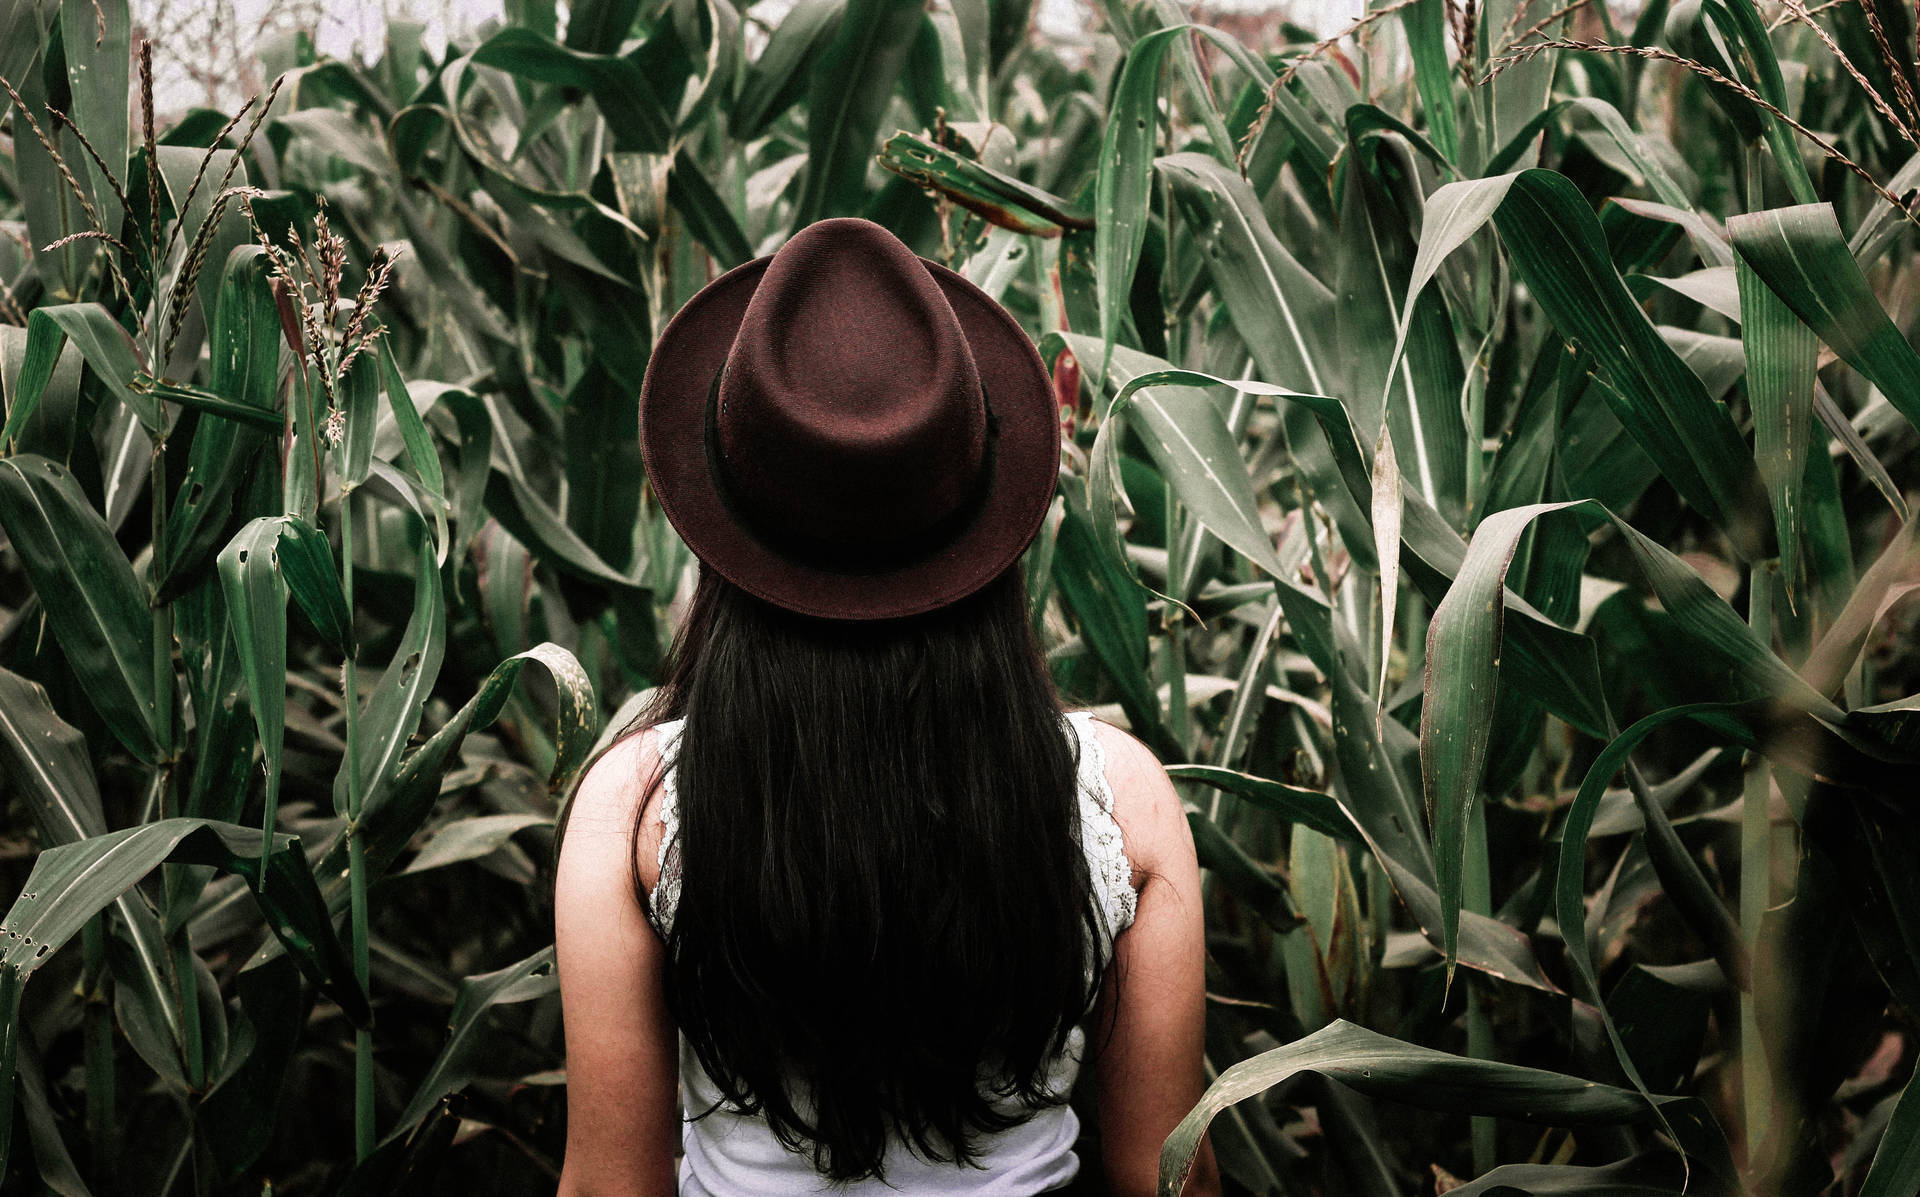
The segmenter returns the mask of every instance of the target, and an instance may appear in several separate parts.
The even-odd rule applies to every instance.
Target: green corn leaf
[[[1418,810],[1418,741],[1393,718],[1376,723],[1370,701],[1345,669],[1328,677],[1333,689],[1334,745],[1338,762],[1342,806],[1411,916],[1437,952],[1442,939],[1442,908],[1436,885],[1432,848],[1420,831],[1424,822]],[[1541,967],[1526,936],[1514,926],[1471,911],[1461,911],[1459,926],[1459,959],[1462,964],[1500,980],[1554,994],[1562,992]]]
[[[284,420],[278,413],[235,402],[216,393],[186,384],[151,380],[143,375],[134,382],[132,389],[140,393],[218,418],[257,429],[277,431],[284,427]]]
[[[1920,1187],[1920,1072],[1906,1084],[1885,1129],[1859,1197],[1896,1197]]]
[[[641,65],[631,59],[576,50],[556,43],[527,27],[510,26],[487,40],[470,57],[474,63],[495,68],[527,80],[581,90],[592,96],[618,149],[632,151],[665,152],[673,132],[672,119]]]
[[[1434,143],[1449,162],[1457,162],[1460,157],[1458,128],[1454,111],[1453,72],[1447,56],[1446,9],[1444,0],[1419,0],[1401,11],[1400,16],[1413,62],[1414,81]]]
[[[1598,1011],[1622,1071],[1643,1094],[1647,1092],[1635,1062],[1604,1001],[1586,937],[1586,909],[1584,904],[1585,852],[1588,838],[1605,789],[1644,737],[1663,725],[1683,720],[1700,723],[1736,743],[1758,746],[1742,719],[1742,703],[1707,703],[1672,708],[1650,715],[1612,740],[1601,752],[1588,771],[1561,827],[1561,848],[1555,885],[1556,912],[1567,947],[1567,956],[1579,985],[1578,995],[1593,1003]]]
[[[70,338],[93,374],[103,382],[113,396],[132,410],[148,430],[158,432],[164,421],[156,399],[131,386],[141,367],[132,340],[104,309],[92,303],[59,305],[34,308],[29,315],[27,348],[4,427],[0,429],[0,448],[11,448],[39,404],[65,344]]]
[[[1908,226],[1899,209],[1890,204],[1876,203],[1871,205],[1848,240],[1849,252],[1863,269],[1868,268],[1897,243],[1899,236]],[[1893,196],[1911,198],[1920,184],[1920,153],[1916,155],[1884,184],[1886,189]]]
[[[1056,540],[1054,571],[1064,606],[1075,618],[1086,643],[1119,687],[1119,698],[1134,731],[1165,759],[1179,759],[1186,754],[1163,725],[1159,702],[1147,671],[1147,615],[1144,597],[1123,560],[1102,549],[1085,509],[1069,491],[1062,491],[1066,512]]]
[[[1165,362],[1124,347],[1115,347],[1110,380],[1119,387],[1090,455],[1089,491],[1097,536],[1112,561],[1124,562],[1111,502],[1117,477],[1117,417],[1135,412],[1143,423],[1142,438],[1179,496],[1208,530],[1273,577],[1300,648],[1324,668],[1331,668],[1333,653],[1327,603],[1320,595],[1301,586],[1280,563],[1259,518],[1251,478],[1213,402],[1186,388],[1225,385],[1244,392],[1336,407],[1338,402],[1323,396],[1302,396],[1288,389],[1252,379],[1226,380],[1199,372],[1163,369]],[[1061,334],[1076,356],[1096,349],[1092,338],[1076,334]]]
[[[1722,229],[1708,223],[1707,219],[1693,209],[1616,196],[1609,199],[1610,203],[1636,216],[1651,220],[1674,224],[1685,232],[1703,263],[1709,268],[1727,267],[1733,264],[1733,254]]]
[[[553,826],[553,819],[545,815],[529,813],[505,813],[459,819],[440,825],[402,872],[409,874],[422,872],[486,856],[510,843],[515,834],[532,826]]]
[[[23,889],[0,923],[7,944],[0,956],[0,1127],[10,1128],[21,991],[31,974],[72,938],[89,918],[117,900],[163,862],[204,865],[242,876],[274,936],[307,976],[336,1002],[354,1025],[366,1025],[371,1016],[365,995],[353,980],[350,962],[335,933],[297,837],[274,835],[267,858],[259,857],[257,830],[205,819],[171,818],[46,849],[37,857]],[[5,1156],[6,1139],[0,1136],[0,1158]]]
[[[1698,376],[1664,343],[1611,264],[1599,226],[1584,198],[1567,178],[1552,171],[1526,170],[1513,181],[1494,218],[1502,240],[1533,297],[1563,336],[1594,355],[1612,385],[1606,393],[1622,424],[1682,496],[1727,533],[1748,560],[1762,556],[1757,531],[1742,516],[1748,494],[1757,490],[1752,457],[1726,409],[1708,395]]]
[[[1380,456],[1374,432],[1383,424],[1392,430],[1392,452],[1405,467],[1405,482],[1455,521],[1463,518],[1468,433],[1460,412],[1464,379],[1454,328],[1443,300],[1432,295],[1422,304],[1419,292],[1405,283],[1418,256],[1412,224],[1396,193],[1421,174],[1400,138],[1382,134],[1396,122],[1372,106],[1355,106],[1346,113],[1348,167],[1339,186],[1341,232],[1334,255],[1334,288],[1341,298],[1335,310],[1336,370],[1354,423],[1368,433]],[[1381,356],[1377,348],[1403,329],[1415,329],[1414,354]]]
[[[1837,443],[1841,445],[1860,468],[1863,475],[1887,501],[1896,516],[1904,522],[1909,519],[1909,510],[1903,494],[1885,466],[1827,392],[1816,380],[1814,391],[1813,412]]]
[[[1092,378],[1097,389],[1104,386],[1111,350],[1120,329],[1150,217],[1150,192],[1159,122],[1160,74],[1167,48],[1189,28],[1183,25],[1151,32],[1131,45],[1114,91],[1104,131],[1095,186],[1094,264],[1101,353],[1080,360],[1096,364]]]
[[[1808,326],[1841,357],[1872,382],[1907,421],[1920,428],[1920,357],[1887,315],[1851,253],[1830,204],[1807,204],[1734,217],[1728,221],[1728,233],[1741,260]]]
[[[1847,674],[1852,670],[1874,629],[1881,624],[1893,606],[1920,585],[1920,525],[1906,520],[1861,577],[1846,602],[1799,668],[1801,675],[1814,690],[1829,697],[1839,690]]]
[[[44,314],[48,309],[36,308],[30,315],[15,369],[6,372],[6,382],[10,383],[6,406],[7,416],[4,426],[0,426],[0,451],[10,451],[36,411],[61,359],[67,340],[66,333],[58,322]],[[8,333],[10,340],[20,334],[9,328]],[[74,378],[76,392],[78,380]]]
[[[234,249],[252,240],[243,206],[231,199],[221,202],[219,184],[231,163],[234,170],[226,185],[229,189],[250,184],[246,162],[233,163],[237,151],[230,148],[203,149],[195,146],[160,144],[157,157],[161,177],[163,206],[170,201],[174,218],[166,223],[173,247],[190,247],[200,242],[202,264],[196,279],[186,280],[177,275],[165,284],[169,291],[177,282],[192,281],[192,291],[182,297],[187,304],[199,304],[207,327],[211,327],[224,267]],[[174,317],[171,297],[165,306],[169,322]],[[150,369],[165,370],[167,363],[149,363]],[[217,222],[209,229],[206,222],[215,219],[216,205],[220,208]],[[192,186],[196,176],[201,180],[197,189]]]
[[[848,0],[834,36],[812,61],[807,106],[808,153],[791,226],[793,233],[822,218],[859,213],[866,199],[866,176],[878,128],[923,18],[923,5],[905,0]]]
[[[549,789],[565,791],[592,752],[598,725],[598,710],[590,680],[573,655],[553,644],[546,642],[502,662],[492,670],[475,695],[401,763],[390,783],[370,794],[361,814],[366,846],[365,861],[371,878],[383,877],[430,815],[439,798],[441,780],[466,736],[491,724],[499,716],[527,664],[541,665],[553,681],[561,704],[553,735],[555,758],[548,780]],[[325,893],[331,910],[345,911],[349,897],[346,875],[349,854],[344,835],[329,843],[316,872],[326,880]]]
[[[64,74],[53,49],[63,46],[63,40],[46,42],[46,61],[42,61],[40,44],[32,47],[32,56],[22,65],[23,73],[9,76],[24,101],[25,113],[15,113],[14,123],[24,133],[13,138],[12,165],[18,203],[26,225],[35,275],[43,282],[50,302],[65,304],[78,300],[87,290],[86,281],[102,249],[102,242],[87,240],[71,242],[58,249],[45,248],[69,234],[89,228],[89,217],[63,180],[59,167],[21,117],[31,115],[40,129],[52,138],[71,168],[82,153],[72,137],[61,133],[50,117],[49,85],[58,87]],[[58,21],[58,11],[55,7],[42,14],[42,21]]]
[[[1333,293],[1280,244],[1248,182],[1212,157],[1186,151],[1160,158],[1156,165],[1178,185],[1187,188],[1193,208],[1189,221],[1199,235],[1214,284],[1262,373],[1269,382],[1316,394],[1328,394],[1334,306]]]
[[[1575,1126],[1640,1124],[1661,1110],[1706,1165],[1711,1186],[1702,1191],[1731,1195],[1732,1166],[1725,1146],[1704,1107],[1693,1098],[1661,1097],[1656,1108],[1632,1091],[1556,1073],[1497,1062],[1469,1059],[1395,1040],[1341,1020],[1299,1040],[1240,1062],[1220,1074],[1195,1108],[1171,1133],[1160,1156],[1159,1191],[1164,1197],[1178,1197],[1209,1123],[1222,1111],[1303,1072],[1314,1072],[1365,1094],[1427,1109],[1509,1117],[1526,1122]]]
[[[393,657],[361,708],[356,730],[359,738],[357,779],[350,760],[343,760],[335,778],[333,790],[336,814],[349,813],[352,782],[357,780],[361,814],[397,770],[408,740],[417,728],[443,659],[447,643],[446,602],[431,538],[421,534],[415,558],[413,611]],[[358,695],[349,695],[349,702],[359,702]]]
[[[639,0],[584,0],[570,8],[566,29],[566,48],[592,54],[606,54],[617,50],[629,35],[640,8]]]
[[[680,213],[693,237],[709,249],[724,270],[754,258],[753,249],[735,216],[698,163],[683,144],[675,152],[667,180],[667,201]]]
[[[1515,1194],[1525,1194],[1529,1197],[1668,1197],[1681,1190],[1685,1178],[1669,1159],[1637,1157],[1614,1164],[1598,1166],[1535,1164],[1508,1164],[1494,1169],[1474,1181],[1448,1191],[1461,1197],[1511,1197]]]
[[[1639,299],[1644,301],[1662,289],[1682,296],[1726,318],[1737,325],[1742,322],[1741,299],[1735,268],[1729,266],[1712,266],[1676,278],[1637,274],[1629,276],[1626,280],[1630,290]]]
[[[1739,78],[1776,109],[1787,110],[1789,105],[1784,79],[1768,33],[1754,0],[1700,0],[1699,10],[1714,26],[1733,57],[1733,70],[1724,72]],[[1715,86],[1715,98],[1728,110],[1737,105],[1748,107],[1759,122],[1778,169],[1794,197],[1802,204],[1815,203],[1818,197],[1791,131],[1781,118],[1754,105],[1744,97]],[[1675,7],[1674,20],[1681,20],[1684,5]]]
[[[1360,839],[1353,823],[1332,795],[1211,765],[1174,765],[1168,767],[1168,775],[1174,779],[1199,782],[1235,795],[1290,822],[1311,828],[1333,838],[1351,841]]]
[[[955,0],[952,6],[954,19],[959,29],[964,55],[965,90],[972,101],[978,120],[990,120],[990,78],[991,4],[986,0]]]
[[[82,733],[58,717],[42,686],[0,669],[0,771],[28,804],[42,848],[75,843],[108,832],[97,781]],[[179,1009],[169,997],[170,987],[165,932],[151,905],[137,894],[123,894],[113,903],[125,926],[134,974],[122,983],[137,985],[145,1007],[157,1010],[175,1053],[183,1039]]]
[[[496,521],[489,521],[474,538],[474,560],[485,618],[496,650],[504,656],[520,651],[528,645],[527,621],[530,594],[532,590],[531,558],[525,547]]]
[[[1186,816],[1200,866],[1208,871],[1275,931],[1285,934],[1299,926],[1302,920],[1287,886],[1268,868],[1256,861],[1201,812],[1189,810]]]
[[[496,468],[489,477],[484,491],[486,511],[544,562],[565,573],[618,590],[643,591],[640,583],[616,570],[597,553],[516,475]]]
[[[280,518],[262,517],[248,523],[219,554],[217,564],[229,619],[262,751],[265,779],[262,853],[268,852],[277,817],[284,747],[288,587],[279,562],[279,545],[283,523]]]
[[[1659,207],[1676,214],[1676,218],[1705,230],[1704,220],[1693,212],[1692,204],[1678,184],[1650,153],[1637,134],[1613,105],[1594,97],[1576,97],[1554,103],[1529,120],[1481,172],[1487,177],[1507,172],[1517,165],[1543,129],[1567,115],[1584,115],[1592,118],[1612,141],[1625,159],[1662,201],[1662,205],[1647,205],[1642,201],[1634,201],[1645,207]],[[1724,256],[1711,258],[1713,264],[1730,264]],[[1708,244],[1719,239],[1710,235]]]
[[[485,1016],[497,1006],[533,1000],[558,991],[559,979],[554,970],[554,947],[549,945],[529,957],[492,972],[462,979],[449,1019],[447,1040],[407,1105],[381,1143],[397,1142],[427,1118],[441,1098],[466,1086],[480,1070],[488,1047],[485,1041]]]
[[[732,140],[743,145],[759,137],[769,123],[792,106],[803,94],[811,63],[832,38],[847,0],[798,0],[780,21],[758,57],[747,67],[741,89],[727,118],[728,134]]]
[[[44,321],[37,327],[30,314],[27,328],[0,325],[0,402],[4,402],[8,418],[0,428],[0,452],[23,450],[60,460],[69,458],[78,423],[83,360],[55,323]]]
[[[600,201],[590,191],[557,188],[532,165],[521,165],[502,157],[464,104],[449,105],[412,105],[396,118],[397,136],[404,134],[407,145],[425,145],[444,128],[451,130],[459,148],[476,168],[489,195],[520,228],[556,254],[616,284],[629,287],[633,283],[586,251],[577,235],[548,217],[550,212],[592,212],[644,241],[648,235],[616,208]],[[280,126],[292,126],[334,148],[359,151],[346,159],[372,173],[386,174],[385,155],[363,137],[343,111],[310,108],[276,119]],[[509,40],[495,67],[534,79],[576,77],[573,52],[554,46],[557,56],[533,45],[546,40],[524,29],[508,29],[499,36]],[[611,82],[595,93],[597,101],[643,108],[648,101],[632,87],[649,87],[641,69],[620,59],[604,59],[583,69],[588,77],[604,68]],[[441,69],[440,85],[446,94],[464,98],[470,88],[488,91],[492,81],[476,79],[473,56],[461,56]],[[666,146],[653,140],[657,127],[650,118],[639,117],[625,125],[626,149],[660,153]],[[483,326],[507,339],[510,335],[495,310],[485,304],[455,299]],[[440,253],[438,246],[422,251],[423,261]],[[532,54],[524,58],[517,51],[531,47]]]
[[[171,604],[184,672],[187,697],[194,711],[205,713],[194,724],[193,769],[180,814],[232,822],[241,818],[249,788],[257,733],[246,696],[245,678],[217,569],[207,572]]]
[[[131,17],[127,0],[101,0],[100,5],[78,10],[62,5],[60,20],[70,98],[66,110],[109,168],[124,173],[129,143],[129,80],[132,61]],[[82,155],[84,166],[73,164],[84,174],[103,223],[110,232],[119,230],[124,213],[112,188],[90,155]]]
[[[1449,926],[1457,919],[1465,859],[1465,830],[1484,770],[1492,709],[1499,681],[1506,609],[1504,577],[1521,534],[1536,518],[1553,512],[1574,511],[1609,520],[1620,534],[1664,609],[1687,634],[1696,654],[1689,667],[1715,679],[1737,700],[1775,698],[1837,723],[1843,713],[1796,676],[1722,599],[1680,559],[1589,499],[1535,505],[1494,513],[1483,521],[1451,587],[1435,611],[1429,632],[1421,731],[1423,789],[1432,826],[1444,919]],[[1456,938],[1450,926],[1443,935],[1449,956]]]
[[[1066,228],[1086,228],[1092,218],[1062,198],[903,130],[887,140],[879,155],[879,163],[886,169],[918,185],[936,191],[999,228],[1030,235],[1059,236]]]
[[[434,528],[437,559],[444,565],[451,536],[448,525],[448,504],[444,474],[430,434],[394,359],[391,344],[383,339],[378,348],[383,383],[388,405],[405,447],[410,473],[427,504]]]
[[[268,442],[264,432],[280,433],[285,417],[277,410],[281,329],[268,274],[269,260],[259,245],[242,245],[229,255],[214,307],[214,320],[209,335],[209,374],[207,391],[165,381],[152,384],[153,395],[223,418],[201,421],[194,432],[186,471],[168,513],[166,561],[158,598],[170,602],[191,585],[214,550],[233,510],[233,503]]]
[[[1737,270],[1748,396],[1755,423],[1755,457],[1773,508],[1782,569],[1790,599],[1797,589],[1803,518],[1803,485],[1812,444],[1812,407],[1819,345],[1814,334],[1742,260]]]
[[[138,759],[155,764],[162,754],[155,703],[153,626],[145,594],[107,525],[65,468],[38,455],[20,454],[0,460],[0,520],[30,578],[65,657],[102,720]]]
[[[335,380],[334,387],[338,412],[344,416],[342,435],[333,450],[333,459],[343,491],[356,489],[365,482],[371,467],[373,443],[382,383],[380,367],[375,353],[360,353],[349,365],[344,375]]]
[[[0,668],[0,761],[16,792],[25,796],[42,844],[69,843],[106,832],[107,826],[97,783],[83,734],[56,714],[44,689],[36,683]]]
[[[299,516],[284,516],[278,520],[277,565],[289,593],[296,600],[331,653],[343,657],[354,653],[353,615],[347,604],[330,543],[324,534]]]

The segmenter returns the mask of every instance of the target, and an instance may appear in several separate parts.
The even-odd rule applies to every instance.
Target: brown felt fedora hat
[[[806,225],[773,254],[734,267],[701,289],[668,322],[649,357],[640,398],[639,436],[647,475],[665,514],[696,556],[743,589],[783,608],[826,619],[865,620],[913,615],[951,603],[981,588],[1015,561],[1041,526],[1055,486],[1061,445],[1050,380],[1035,347],[1009,312],[960,274],[920,256],[875,222],[849,216]]]

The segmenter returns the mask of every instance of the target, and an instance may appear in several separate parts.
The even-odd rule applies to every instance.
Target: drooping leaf
[[[354,652],[353,614],[348,608],[330,542],[319,530],[297,515],[280,517],[277,546],[277,564],[289,594],[296,600],[330,651],[342,657]]]
[[[1744,517],[1746,495],[1758,490],[1752,458],[1726,409],[1708,395],[1699,378],[1659,336],[1611,264],[1602,235],[1587,203],[1570,181],[1556,172],[1534,169],[1514,179],[1494,218],[1504,243],[1530,293],[1561,334],[1594,355],[1610,385],[1603,389],[1623,425],[1682,496],[1727,533],[1750,559],[1760,556],[1756,531]]]
[[[1214,1117],[1232,1105],[1260,1093],[1301,1072],[1313,1071],[1369,1095],[1436,1110],[1504,1116],[1527,1122],[1573,1126],[1638,1124],[1653,1117],[1653,1108],[1636,1093],[1575,1077],[1498,1062],[1469,1059],[1395,1040],[1341,1020],[1299,1040],[1238,1063],[1220,1074],[1195,1108],[1171,1133],[1160,1155],[1159,1190],[1163,1197],[1176,1197],[1187,1180],[1198,1145]],[[1731,1194],[1732,1164],[1708,1114],[1695,1098],[1661,1097],[1658,1106],[1682,1134],[1684,1143],[1699,1150],[1715,1194]]]
[[[401,763],[391,782],[370,794],[361,818],[365,836],[365,863],[371,877],[383,876],[427,818],[440,795],[440,781],[466,736],[491,724],[499,716],[528,662],[542,666],[553,681],[560,705],[553,738],[555,757],[548,785],[553,790],[565,789],[591,752],[597,731],[598,716],[592,685],[576,658],[556,645],[544,642],[495,666],[472,699]],[[317,872],[326,879],[330,907],[344,910],[349,895],[344,881],[349,852],[343,836],[328,845]]]
[[[260,856],[257,830],[205,819],[169,818],[47,849],[37,857],[23,889],[0,924],[9,941],[0,959],[0,1127],[10,1128],[21,990],[33,972],[77,933],[88,919],[113,902],[163,862],[206,865],[241,876],[275,936],[307,976],[337,1002],[355,1025],[365,1025],[371,1013],[328,916],[297,836],[275,835],[266,858]],[[6,1130],[0,1128],[0,1155],[4,1155]]]
[[[472,61],[533,81],[578,89],[592,96],[618,149],[663,153],[673,132],[670,116],[641,65],[631,59],[562,46],[528,28],[509,25],[473,51]]]
[[[36,307],[28,316],[28,349],[4,429],[0,429],[0,444],[12,445],[37,407],[65,343],[70,339],[91,371],[117,400],[125,404],[148,430],[159,432],[162,418],[158,403],[131,385],[142,367],[131,339],[106,310],[96,303]]]
[[[485,1016],[496,1006],[532,1000],[556,992],[560,981],[554,970],[554,948],[550,945],[528,957],[497,970],[463,979],[449,1019],[446,1043],[383,1142],[391,1142],[404,1135],[425,1118],[440,1098],[465,1086],[473,1076],[484,1051]]]
[[[1889,402],[1909,422],[1920,428],[1920,357],[1885,312],[1849,250],[1830,204],[1822,203],[1743,214],[1728,221],[1729,235],[1740,258],[1791,311],[1844,359],[1876,385]]]
[[[509,843],[514,835],[529,827],[553,824],[551,819],[544,815],[529,813],[505,813],[468,817],[441,825],[410,862],[404,872],[417,873],[488,855]]]
[[[1176,780],[1196,781],[1233,794],[1290,822],[1306,826],[1336,839],[1351,840],[1358,838],[1353,824],[1332,795],[1211,765],[1171,765],[1166,772]]]
[[[997,227],[1028,235],[1059,236],[1066,228],[1085,228],[1092,218],[1065,200],[954,151],[904,131],[895,134],[885,142],[878,157],[882,167],[925,188],[933,189]]]
[[[157,762],[165,747],[159,741],[152,620],[144,593],[112,532],[65,468],[38,455],[20,454],[0,460],[0,520],[33,583],[61,649],[91,703],[126,748],[144,762]]]
[[[1197,228],[1216,289],[1266,381],[1309,393],[1326,394],[1334,297],[1325,284],[1314,276],[1279,242],[1248,182],[1210,156],[1185,152],[1161,157],[1155,165],[1179,187],[1186,187],[1194,210],[1188,221]]]

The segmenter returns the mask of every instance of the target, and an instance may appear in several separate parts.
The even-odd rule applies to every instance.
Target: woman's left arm
[[[675,1153],[680,1123],[677,1099],[677,1030],[665,1004],[663,988],[664,944],[645,917],[632,888],[631,830],[635,809],[657,765],[650,730],[608,750],[581,781],[572,802],[557,868],[555,898],[556,952],[566,1044],[568,1131],[558,1197],[671,1197],[675,1190]],[[660,830],[654,820],[641,837],[641,860],[652,861]]]

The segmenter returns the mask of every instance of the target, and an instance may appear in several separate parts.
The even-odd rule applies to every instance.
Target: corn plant
[[[0,688],[9,792],[42,848],[8,912],[0,985],[0,1151],[10,1154],[16,1095],[37,1175],[63,1193],[147,1183],[211,1193],[247,1175],[269,1148],[298,1052],[337,1048],[351,1057],[348,1132],[301,1162],[353,1191],[386,1192],[433,1136],[458,1124],[444,1097],[464,1084],[473,1029],[491,1007],[552,990],[551,949],[532,942],[505,971],[519,986],[439,976],[390,941],[378,949],[438,1002],[457,997],[449,1034],[385,1085],[416,1084],[407,1121],[382,1111],[372,1029],[388,997],[373,969],[375,900],[437,808],[467,739],[514,707],[512,750],[447,791],[452,797],[410,873],[488,856],[523,889],[535,866],[512,836],[553,823],[550,789],[575,772],[599,727],[593,687],[574,655],[553,642],[496,647],[529,628],[461,628],[449,617],[448,590],[473,583],[477,555],[455,556],[455,513],[469,537],[491,447],[482,398],[460,387],[408,385],[383,311],[402,253],[377,246],[359,260],[315,192],[254,185],[279,171],[260,131],[284,93],[285,77],[228,119],[155,128],[150,45],[139,56],[140,137],[130,137],[131,58],[126,5],[65,9],[13,85],[14,175],[29,250],[6,292],[24,321],[4,327],[7,413],[0,431],[0,515],[18,588],[7,610]],[[86,1148],[77,1164],[59,1127],[68,1075],[51,1071],[66,1030],[79,1028]],[[507,810],[472,809],[495,776],[521,783]],[[515,697],[516,678],[531,661],[552,679],[535,697]],[[45,965],[70,978],[64,996],[26,983]]]
[[[0,529],[0,718],[12,827],[34,826],[0,972],[21,1137],[7,1175],[69,1193],[152,1174],[160,1191],[525,1191],[557,1173],[564,1074],[541,897],[555,791],[651,683],[690,565],[643,485],[633,405],[654,332],[704,282],[822,216],[865,214],[987,289],[1024,320],[1050,366],[1069,439],[1057,505],[1025,568],[1059,684],[1153,746],[1179,784],[1205,871],[1210,958],[1209,1093],[1164,1147],[1162,1191],[1176,1193],[1199,1134],[1210,1133],[1231,1192],[1911,1193],[1920,1188],[1920,890],[1915,887],[1914,471],[1920,368],[1913,346],[1920,152],[1913,10],[1890,0],[1577,3],[1397,0],[1324,38],[1276,21],[1236,36],[1154,0],[1100,5],[1090,56],[1031,37],[1022,0],[801,0],[773,21],[722,0],[526,2],[435,58],[403,24],[371,66],[316,57],[304,42],[261,47],[280,84],[247,110],[128,129],[127,15],[105,0],[0,16],[0,71],[14,86],[0,261]],[[513,692],[529,658],[559,684]]]

